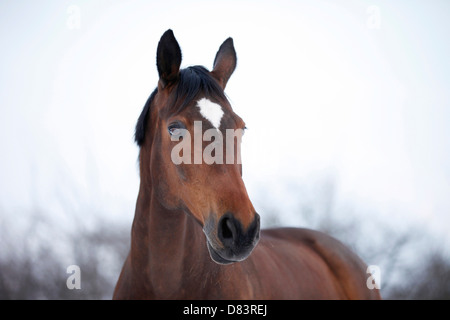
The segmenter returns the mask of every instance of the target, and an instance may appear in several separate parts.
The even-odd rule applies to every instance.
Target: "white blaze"
[[[220,124],[222,117],[224,113],[221,106],[218,104],[211,101],[206,98],[201,98],[197,103],[197,107],[199,107],[201,115],[206,119],[217,129],[220,127]]]

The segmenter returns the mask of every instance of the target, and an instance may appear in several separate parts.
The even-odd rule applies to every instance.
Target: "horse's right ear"
[[[162,88],[166,87],[167,85],[176,81],[179,75],[179,71],[182,57],[180,48],[178,43],[174,36],[173,31],[169,29],[162,36],[159,42],[157,50],[157,67]]]

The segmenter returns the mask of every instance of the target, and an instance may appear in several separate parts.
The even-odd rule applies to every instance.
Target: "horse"
[[[379,290],[367,288],[367,266],[355,253],[338,240],[318,231],[302,228],[277,228],[260,230],[260,217],[249,198],[242,176],[242,164],[240,160],[240,142],[246,123],[233,110],[223,90],[236,67],[237,58],[232,37],[225,40],[216,54],[211,72],[203,66],[193,66],[181,69],[181,49],[171,29],[162,35],[157,48],[156,62],[159,78],[156,89],[151,93],[136,124],[135,140],[139,148],[139,164],[140,184],[131,231],[131,246],[113,293],[113,299],[351,299],[380,299]]]

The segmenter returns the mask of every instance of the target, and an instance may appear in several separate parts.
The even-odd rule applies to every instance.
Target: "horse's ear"
[[[174,36],[173,31],[169,29],[162,36],[159,42],[157,50],[157,67],[162,88],[173,82],[177,80],[179,73],[180,66],[182,57],[180,48],[178,43]]]
[[[222,88],[224,89],[229,79],[236,67],[237,59],[232,38],[229,38],[223,42],[218,51],[215,58],[213,67],[212,74],[219,82]]]

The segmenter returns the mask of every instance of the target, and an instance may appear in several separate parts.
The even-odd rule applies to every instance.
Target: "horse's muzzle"
[[[235,262],[244,260],[248,257],[259,241],[260,225],[260,217],[256,212],[254,219],[250,225],[245,229],[239,220],[238,220],[230,213],[225,213],[220,219],[215,230],[210,230],[217,234],[213,237],[205,231],[207,238],[207,244],[210,255],[213,261],[220,264],[229,264]]]

